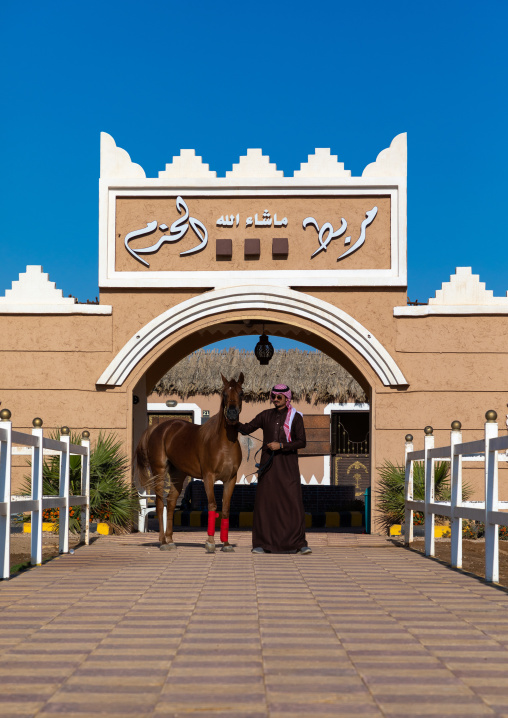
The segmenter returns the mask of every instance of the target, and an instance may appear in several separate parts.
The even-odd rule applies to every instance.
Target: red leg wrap
[[[220,515],[215,511],[209,511],[208,514],[208,536],[214,536],[215,532],[215,524],[216,518]]]
[[[221,520],[220,535],[220,541],[223,543],[227,543],[228,541],[229,522],[229,518],[222,518]]]

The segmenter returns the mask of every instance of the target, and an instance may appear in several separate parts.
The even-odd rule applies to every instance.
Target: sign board
[[[182,287],[216,288],[240,283],[297,287],[382,286],[406,286],[406,200],[405,177],[333,177],[314,180],[299,177],[239,178],[210,176],[183,181],[163,173],[158,179],[102,177],[100,187],[100,287]]]

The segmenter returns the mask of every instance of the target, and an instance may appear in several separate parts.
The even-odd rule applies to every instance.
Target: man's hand
[[[281,445],[280,442],[271,442],[266,445],[268,449],[272,450],[273,451],[279,450],[281,449]]]

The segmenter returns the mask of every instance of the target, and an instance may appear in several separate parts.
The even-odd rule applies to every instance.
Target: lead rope
[[[265,472],[270,466],[273,460],[274,452],[269,449],[270,455],[267,461],[263,464],[257,463],[255,461],[255,465],[258,472],[255,471],[244,477],[247,478],[257,473],[258,475],[258,480],[262,476],[263,472]],[[259,448],[255,455],[254,460],[256,460],[257,455],[261,452],[264,447],[263,446]]]
[[[260,463],[256,463],[256,459],[257,455],[261,452],[264,447],[262,445],[255,454],[254,460],[257,471],[252,472],[244,477],[245,479],[256,474],[257,473],[259,479],[262,473],[268,469],[273,461],[274,452],[269,449],[270,455],[267,461],[262,465]],[[245,436],[248,436],[262,443],[262,440],[250,434],[246,434]]]

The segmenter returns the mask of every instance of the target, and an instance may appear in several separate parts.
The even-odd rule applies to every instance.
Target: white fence
[[[485,523],[485,577],[488,582],[499,582],[499,526],[508,526],[508,502],[499,502],[498,497],[498,451],[508,450],[508,436],[499,437],[496,411],[487,411],[484,438],[477,441],[462,443],[461,423],[453,421],[449,447],[435,447],[432,426],[425,427],[424,450],[413,451],[413,437],[407,434],[405,448],[405,544],[413,542],[413,511],[423,512],[425,516],[425,556],[435,556],[434,527],[436,514],[450,518],[451,529],[451,565],[457,568],[462,568],[462,519],[479,521]],[[484,459],[484,502],[462,502],[462,461],[470,459],[472,454]],[[450,461],[451,502],[435,501],[434,461]],[[425,500],[413,500],[413,465],[415,461],[424,462]]]
[[[42,533],[43,511],[52,508],[59,508],[59,553],[68,553],[69,506],[82,506],[81,515],[81,539],[88,545],[89,539],[89,497],[90,475],[90,449],[89,432],[83,431],[81,445],[70,444],[70,430],[66,427],[62,427],[59,441],[43,437],[42,419],[34,419],[32,434],[26,434],[12,430],[11,413],[5,408],[0,414],[0,579],[8,579],[10,571],[10,543],[11,515],[31,511],[31,565],[40,565],[42,561]],[[12,444],[32,447],[31,472],[31,497],[11,495]],[[43,457],[44,449],[60,454],[59,496],[43,496]],[[70,455],[81,455],[81,496],[69,495]]]

